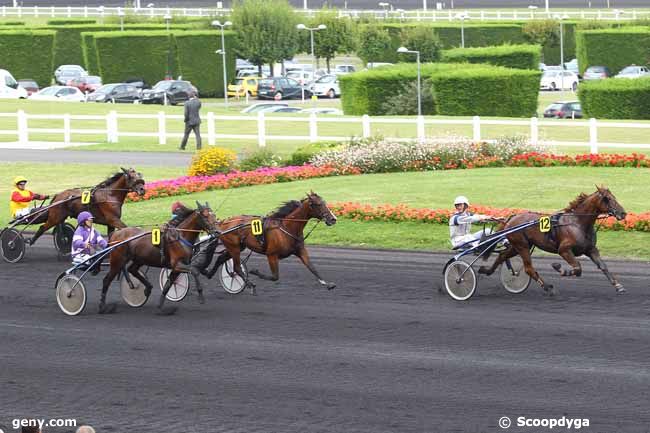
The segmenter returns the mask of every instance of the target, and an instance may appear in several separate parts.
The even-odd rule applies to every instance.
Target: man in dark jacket
[[[194,131],[196,139],[196,146],[197,150],[200,150],[202,145],[201,141],[200,130],[201,119],[199,114],[201,107],[201,103],[196,94],[197,93],[193,93],[190,98],[185,104],[184,109],[184,115],[185,129],[183,138],[180,147],[181,151],[185,149],[190,132]]]

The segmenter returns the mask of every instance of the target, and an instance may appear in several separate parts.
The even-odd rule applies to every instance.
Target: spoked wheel
[[[25,251],[25,241],[21,233],[17,230],[11,228],[7,228],[0,233],[0,252],[5,261],[11,263],[15,263],[19,261],[24,257]]]
[[[444,275],[444,279],[445,287],[449,295],[455,300],[462,301],[469,299],[474,294],[477,287],[477,280],[475,271],[465,262],[458,260],[449,264],[445,270]]]
[[[120,283],[121,295],[124,301],[131,307],[138,308],[144,305],[148,301],[148,296],[145,294],[146,286],[134,276],[128,273],[128,279],[123,273]]]
[[[76,275],[70,274],[63,274],[57,279],[56,288],[56,294],[57,302],[61,310],[66,314],[72,316],[78,315],[84,310],[87,300],[85,287],[83,283]]]
[[[179,302],[184,299],[189,291],[190,285],[189,275],[186,273],[181,273],[172,284],[166,296],[166,299],[172,302]],[[163,291],[165,285],[171,273],[171,270],[167,268],[163,268],[160,272],[159,281],[160,290]]]
[[[532,278],[525,272],[524,263],[521,257],[518,255],[506,260],[506,262],[501,265],[500,276],[502,284],[509,293],[518,294],[523,293],[529,286]]]
[[[242,292],[246,286],[246,281],[239,275],[235,272],[233,259],[230,259],[222,264],[217,271],[219,277],[219,281],[222,287],[227,293],[234,294],[238,294]],[[241,267],[244,274],[248,279],[248,273],[247,268],[244,262],[241,262]]]
[[[53,239],[56,250],[60,253],[65,254],[71,252],[72,240],[75,232],[75,228],[71,224],[67,223],[56,225],[53,232]]]

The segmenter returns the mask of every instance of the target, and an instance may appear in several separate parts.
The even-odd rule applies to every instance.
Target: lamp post
[[[392,12],[393,8],[392,4],[386,2],[379,2],[378,5],[383,8],[385,18],[388,18],[388,14],[389,8]]]
[[[560,40],[561,74],[561,90],[564,90],[564,55],[563,32],[563,20],[567,19],[570,17],[566,14],[562,15],[556,15],[553,17],[560,22]]]
[[[531,19],[534,19],[535,17],[535,10],[539,9],[538,8],[537,6],[533,5],[529,5],[528,8],[530,11],[531,15]]]
[[[121,31],[124,31],[124,20],[125,12],[121,9],[123,8],[118,8],[118,12],[117,13],[119,17],[120,21],[120,27]]]
[[[307,27],[303,24],[299,24],[295,27],[299,30],[310,30],[310,41],[312,61],[312,73],[315,77],[316,67],[316,61],[314,47],[314,32],[320,30],[324,30],[328,27],[323,24],[318,25],[318,26],[313,28]],[[304,99],[304,77],[302,81],[302,85],[303,101]]]
[[[422,116],[421,103],[421,74],[420,55],[420,51],[414,50],[409,50],[405,47],[399,47],[397,50],[398,53],[416,54],[417,72],[417,96],[418,112],[418,116]]]
[[[100,15],[100,22],[103,26],[104,22],[104,19],[105,7],[102,5],[100,5],[97,9]]]
[[[225,43],[224,28],[232,25],[231,21],[227,21],[222,24],[219,20],[214,20],[216,21],[212,21],[212,26],[221,28],[221,49],[214,52],[222,55],[223,73],[223,83],[224,97],[225,105],[228,106],[227,83],[227,79],[226,56]]]
[[[461,24],[461,48],[465,48],[464,26],[464,21],[470,18],[466,13],[460,13],[462,14],[457,14],[456,17],[460,20]]]
[[[147,6],[150,12],[149,13],[150,17],[153,18],[154,16],[154,3],[148,3]]]

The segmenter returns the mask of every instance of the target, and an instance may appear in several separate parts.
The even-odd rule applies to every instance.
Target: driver
[[[471,234],[471,224],[492,219],[489,215],[473,214],[469,212],[469,200],[464,196],[457,196],[454,201],[455,213],[449,218],[450,239],[453,247],[456,248],[465,244],[472,247],[478,245],[482,236],[487,235],[491,233],[491,229],[487,228]]]
[[[73,264],[81,263],[97,252],[107,248],[107,242],[93,226],[93,215],[87,211],[83,211],[77,216],[78,226],[73,236],[71,253]]]
[[[29,203],[34,200],[47,200],[50,196],[34,193],[26,188],[27,179],[22,176],[16,176],[13,181],[14,187],[10,199],[10,212],[13,219],[29,214],[31,211]]]

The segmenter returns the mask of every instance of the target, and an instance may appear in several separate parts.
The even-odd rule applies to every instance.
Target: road
[[[174,317],[155,316],[152,300],[140,309],[130,309],[120,300],[117,283],[108,298],[120,303],[117,315],[97,315],[99,277],[88,280],[89,304],[83,315],[69,318],[58,310],[51,284],[67,264],[58,261],[46,237],[18,265],[0,264],[0,428],[18,417],[69,418],[95,426],[98,432],[261,432],[268,433],[497,432],[500,416],[536,418],[588,418],[590,426],[579,431],[605,433],[640,433],[649,431],[648,390],[650,386],[650,295],[647,263],[611,261],[610,266],[629,290],[625,296],[616,296],[604,277],[587,263],[582,279],[561,280],[552,276],[549,259],[538,259],[539,269],[561,290],[557,298],[546,298],[536,286],[519,296],[507,295],[494,278],[481,279],[478,296],[465,303],[455,302],[433,288],[440,284],[444,254],[317,248],[312,248],[312,257],[325,278],[339,283],[333,292],[322,289],[296,259],[281,263],[281,283],[258,283],[259,294],[231,296],[215,288],[208,289],[207,303],[201,306],[191,293]],[[508,432],[539,432],[548,430],[512,426]],[[62,432],[66,429],[45,429],[43,433]],[[262,263],[254,258],[251,268]]]
[[[57,150],[11,149],[1,149],[3,160],[7,162],[38,162],[77,163],[102,164],[120,164],[124,166],[132,166],[136,167],[140,166],[187,167],[191,161],[194,151],[178,152],[124,152],[102,151],[64,150]]]

